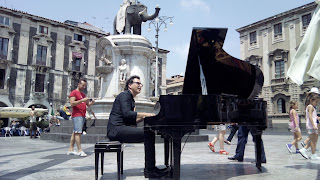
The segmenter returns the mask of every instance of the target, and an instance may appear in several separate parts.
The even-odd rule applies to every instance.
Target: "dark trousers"
[[[108,132],[108,138],[113,141],[119,141],[125,143],[137,143],[144,142],[145,152],[145,167],[147,170],[151,170],[155,168],[155,134],[153,131],[149,130],[144,130],[144,128],[140,128],[128,126],[119,126],[112,128],[113,129]]]
[[[249,130],[253,138],[253,142],[256,142],[256,139],[251,130],[248,129],[247,126],[239,126],[238,135],[238,141],[236,150],[236,154],[237,155],[233,156],[239,160],[243,160],[245,148],[245,147],[247,143]],[[261,161],[266,161],[266,158],[264,148],[263,142],[261,139]]]
[[[230,141],[231,142],[236,132],[238,131],[239,127],[238,125],[231,125],[231,131],[227,139],[227,141]]]
[[[85,131],[86,133],[87,127],[86,122],[87,122],[86,118],[83,126],[82,131]]]

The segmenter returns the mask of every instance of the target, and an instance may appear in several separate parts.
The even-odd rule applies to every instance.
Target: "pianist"
[[[144,174],[146,178],[157,178],[162,177],[166,175],[165,171],[158,169],[155,165],[155,133],[152,131],[146,131],[142,128],[136,127],[137,123],[143,121],[145,117],[150,117],[155,115],[153,113],[135,112],[135,102],[134,97],[141,92],[142,84],[139,76],[131,76],[126,83],[125,91],[119,94],[116,98],[113,104],[109,119],[107,130],[107,135],[110,140],[114,141],[118,141],[126,143],[137,143],[144,142],[145,148],[145,165]]]

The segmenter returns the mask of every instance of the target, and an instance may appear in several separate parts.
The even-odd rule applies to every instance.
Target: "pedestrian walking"
[[[318,88],[314,87],[307,93],[306,101],[310,96],[312,94],[319,95],[320,93]],[[310,151],[310,149],[308,149],[310,146],[310,139],[309,137],[305,139],[305,140],[301,142],[302,147],[306,147],[304,148],[308,150],[306,151]],[[319,123],[317,120],[318,126],[318,133],[319,131]],[[307,107],[307,104],[306,105]],[[318,136],[317,137],[318,139]]]
[[[231,145],[231,142],[236,132],[238,131],[239,127],[237,123],[232,123],[231,126],[231,131],[227,139],[227,140],[224,141],[226,144]]]
[[[299,117],[296,110],[298,109],[298,102],[296,101],[292,101],[290,102],[289,115],[290,119],[289,124],[290,131],[293,133],[294,139],[290,144],[286,144],[286,146],[289,152],[292,153],[292,146],[294,145],[296,149],[295,153],[300,153],[299,151],[298,142],[302,139],[301,135],[301,131],[299,125]]]
[[[221,124],[221,125],[214,126],[216,127],[216,128],[219,132],[215,138],[214,136],[214,138],[208,145],[209,149],[213,152],[215,152],[214,145],[219,141],[220,148],[219,153],[219,154],[224,155],[229,155],[229,153],[224,150],[224,136],[226,132],[226,125]]]
[[[316,110],[315,108],[319,100],[319,95],[315,93],[313,93],[309,96],[307,97],[306,102],[306,116],[305,114],[306,120],[306,126],[308,134],[309,134],[311,151],[312,154],[310,158],[312,159],[310,160],[320,160],[320,156],[319,158],[315,153],[316,146],[318,138],[318,125],[319,119],[317,116]],[[300,149],[300,153],[304,158],[308,159],[308,155],[306,154],[306,150],[307,146],[304,146],[306,147]]]
[[[243,162],[244,157],[245,147],[247,143],[248,137],[248,133],[250,132],[253,138],[253,142],[256,143],[256,138],[254,135],[254,130],[248,130],[250,129],[246,126],[239,125],[238,136],[238,141],[236,150],[236,154],[232,157],[228,157],[229,160],[236,160],[240,162]],[[263,141],[261,138],[261,163],[266,163],[266,157],[264,149]]]

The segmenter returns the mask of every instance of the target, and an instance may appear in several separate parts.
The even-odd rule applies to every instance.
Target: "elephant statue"
[[[127,1],[129,2],[123,5],[122,5],[119,11],[114,20],[114,34],[118,34],[122,33],[127,34],[131,34],[131,27],[133,27],[133,34],[141,35],[141,26],[142,22],[146,22],[146,21],[155,19],[158,15],[160,10],[159,6],[155,8],[155,13],[151,15],[148,15],[146,6],[138,2],[139,3],[134,3]]]

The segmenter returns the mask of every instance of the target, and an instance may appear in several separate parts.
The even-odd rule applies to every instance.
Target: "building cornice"
[[[23,17],[34,21],[46,23],[50,24],[53,26],[64,27],[62,28],[77,30],[87,33],[92,34],[94,34],[98,36],[107,36],[111,34],[109,33],[101,33],[87,29],[83,28],[73,25],[64,23],[54,20],[49,19],[42,17],[30,14],[26,12],[21,11],[7,8],[7,7],[0,6],[0,13],[2,13],[10,15],[17,17]]]
[[[304,11],[314,9],[318,6],[317,5],[315,2],[311,2],[313,3],[306,4],[296,8],[286,11],[282,13],[280,13],[270,17],[245,26],[240,28],[236,29],[237,32],[242,33],[243,31],[247,31],[248,29],[252,29],[258,27],[259,27],[272,21],[275,19],[280,19],[278,18],[282,17],[293,16],[291,15],[296,14],[300,11]]]

